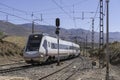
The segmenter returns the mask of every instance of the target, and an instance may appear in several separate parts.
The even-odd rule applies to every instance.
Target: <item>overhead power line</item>
[[[93,17],[95,21],[95,19],[99,10],[99,7],[100,3],[98,1],[98,4],[94,17]]]
[[[11,9],[22,13],[29,14],[27,13],[29,12],[18,9],[12,7],[2,3],[0,3],[0,5],[2,5],[3,6]]]
[[[76,5],[74,6],[79,5],[89,0],[82,0],[80,1],[79,1],[69,5],[65,5],[63,6],[64,8],[69,7],[73,7],[73,5]],[[57,8],[50,8],[46,9],[43,9],[39,11],[32,11],[35,13],[41,13],[41,11],[49,11],[59,9]],[[58,2],[57,4],[59,5]],[[60,3],[61,3],[61,2],[60,1]]]
[[[94,21],[95,21],[97,14],[98,12],[99,14],[99,10],[100,2],[98,0],[98,3],[96,11],[94,17],[93,16]],[[97,31],[99,28],[99,23],[98,25],[95,31]]]
[[[0,11],[2,13],[15,17],[22,19],[26,21],[32,22],[30,21],[32,20],[26,19],[24,18],[13,14],[2,11]]]
[[[54,4],[55,3],[66,15],[68,15],[71,19],[72,17],[69,13],[64,10],[62,6],[61,6],[54,0],[52,0]]]

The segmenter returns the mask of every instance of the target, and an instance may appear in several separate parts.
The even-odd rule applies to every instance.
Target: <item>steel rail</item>
[[[30,65],[22,65],[24,66],[13,67],[5,69],[1,69],[0,71],[1,75],[2,73],[6,73],[16,71],[24,69],[31,68],[34,66]]]
[[[37,80],[42,80],[47,78],[63,70],[67,68],[71,65],[76,61],[76,59],[69,64],[60,69],[57,70],[51,73],[40,78]],[[80,67],[76,70],[66,78],[63,80],[70,80],[68,79],[74,75],[74,74],[80,70]]]
[[[37,80],[41,80],[53,75],[63,70],[71,65],[76,61],[74,59],[74,61],[60,69],[53,72],[40,78]]]

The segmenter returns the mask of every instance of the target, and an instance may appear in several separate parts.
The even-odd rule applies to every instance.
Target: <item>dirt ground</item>
[[[97,65],[92,68],[94,69],[86,70],[84,71],[82,75],[78,75],[80,76],[75,80],[105,80],[106,70],[106,68],[100,69],[98,68],[99,64],[97,62]],[[118,68],[118,66],[114,66],[110,65],[110,72],[109,70],[110,76],[110,80],[120,80],[120,67],[119,69],[120,65]],[[24,60],[22,57],[18,56],[16,57],[10,57],[8,58],[9,57],[5,58],[7,59],[0,57],[0,65],[14,63],[18,61],[20,61]],[[26,77],[22,77],[8,76],[0,76],[0,80],[30,80],[30,79]]]
[[[31,80],[26,77],[17,77],[5,76],[0,76],[0,80]]]
[[[97,65],[93,67],[93,69],[88,70],[90,71],[86,70],[87,71],[83,72],[83,75],[80,75],[77,80],[105,80],[106,76],[106,67],[102,69],[99,69],[99,68],[98,64],[99,66],[98,62]],[[109,80],[120,80],[120,68],[119,70],[120,65],[119,67],[117,66],[110,65],[109,70]]]
[[[19,56],[21,55],[17,55],[15,56],[8,56],[10,57],[6,56],[2,57],[0,55],[0,65],[10,64],[22,61],[24,61],[23,57]]]

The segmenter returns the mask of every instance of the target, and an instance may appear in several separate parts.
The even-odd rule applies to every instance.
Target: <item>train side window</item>
[[[61,44],[59,45],[60,49],[68,49],[68,46],[66,45]]]
[[[43,45],[43,46],[46,50],[47,46],[47,40],[44,40]]]
[[[68,49],[68,46],[67,45],[59,44],[59,49]],[[53,49],[57,49],[58,48],[58,44],[54,43],[51,43],[51,48]]]
[[[55,49],[55,44],[53,43],[51,43],[51,48],[54,49]]]
[[[53,49],[57,49],[58,47],[59,46],[55,43],[51,43],[51,48]]]
[[[50,42],[48,42],[48,47],[50,47]]]

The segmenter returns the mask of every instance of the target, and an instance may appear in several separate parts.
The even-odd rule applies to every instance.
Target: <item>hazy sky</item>
[[[31,15],[33,11],[34,16],[33,19],[39,19],[41,20],[41,13],[42,15],[42,21],[41,21],[36,20],[36,22],[40,24],[51,25],[55,25],[55,18],[59,17],[61,21],[61,25],[60,27],[69,29],[72,28],[81,28],[89,30],[91,30],[92,19],[91,18],[95,17],[95,13],[97,9],[98,3],[99,5],[99,0],[0,0],[0,19],[3,20],[7,20],[8,18],[8,21],[18,24],[25,23],[30,23],[32,19]],[[109,9],[110,17],[110,31],[112,32],[119,31],[120,33],[120,0],[110,0],[110,5]],[[95,29],[95,31],[99,31],[99,11],[99,7],[97,12],[94,25]],[[106,28],[105,22],[107,20],[105,19],[106,15],[105,14],[104,21],[104,28]],[[105,7],[105,0],[103,0],[104,2],[104,13],[106,12]],[[84,14],[84,19],[81,18],[83,18],[82,14],[83,16]],[[8,15],[6,14],[7,12],[8,14]]]

